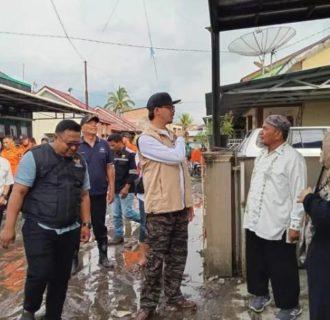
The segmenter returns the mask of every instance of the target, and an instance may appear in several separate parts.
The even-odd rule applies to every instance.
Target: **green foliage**
[[[208,138],[209,134],[208,131],[203,131],[199,132],[195,137],[194,140],[199,143],[203,145],[207,145],[208,143]]]
[[[230,137],[233,136],[234,132],[234,129],[233,116],[231,112],[227,112],[221,119],[220,122],[220,131],[221,135],[226,135]],[[213,124],[212,120],[209,120],[207,123],[207,133],[208,135],[212,135],[213,133]]]
[[[191,127],[193,123],[193,119],[190,115],[189,113],[182,113],[180,116],[179,121],[179,125],[181,125],[183,130],[184,131],[185,131]]]
[[[226,113],[220,122],[220,131],[222,135],[226,135],[230,137],[233,135],[234,131],[233,116],[231,112],[227,113]]]
[[[119,86],[118,90],[115,92],[109,92],[108,95],[107,102],[104,107],[104,108],[109,109],[117,114],[120,114],[125,111],[131,110],[135,104],[130,98],[128,94],[126,89],[123,87]]]

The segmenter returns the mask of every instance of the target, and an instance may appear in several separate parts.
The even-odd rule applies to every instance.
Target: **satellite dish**
[[[238,38],[234,40],[229,44],[228,49],[231,52],[246,56],[258,56],[260,61],[260,65],[258,66],[258,62],[254,62],[264,73],[265,69],[265,58],[267,54],[270,54],[270,66],[272,63],[272,57],[278,48],[279,48],[288,42],[292,38],[295,36],[296,32],[294,28],[285,26],[279,27],[273,27],[262,29],[257,29],[256,31],[245,34]]]

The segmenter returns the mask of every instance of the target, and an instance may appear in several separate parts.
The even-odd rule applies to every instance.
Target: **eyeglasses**
[[[173,105],[166,105],[159,107],[161,108],[165,108],[169,110],[175,110],[175,106]]]
[[[63,139],[59,134],[58,136],[62,142],[66,144],[68,148],[77,148],[79,147],[81,143],[80,141],[78,142],[79,141],[73,142],[68,142]]]

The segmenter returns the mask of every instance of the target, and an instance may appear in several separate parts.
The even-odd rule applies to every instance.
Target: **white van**
[[[318,127],[291,127],[289,133],[287,141],[299,152],[305,157],[320,156],[321,149],[323,137],[326,131],[330,131],[330,127]],[[240,145],[237,150],[237,156],[256,157],[259,153],[263,147],[260,141],[260,136],[261,128],[257,128],[248,132]]]

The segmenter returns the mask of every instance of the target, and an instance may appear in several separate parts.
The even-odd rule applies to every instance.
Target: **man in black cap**
[[[277,315],[275,320],[292,320],[297,318],[302,311],[299,305],[299,278],[296,253],[296,244],[298,240],[304,213],[304,209],[301,203],[297,203],[298,194],[306,185],[306,166],[304,158],[286,142],[290,126],[288,119],[281,115],[270,115],[264,121],[260,137],[265,148],[255,160],[245,212],[243,226],[246,230],[246,263],[248,292],[252,295],[249,301],[249,308],[258,313],[262,312],[271,301],[269,290],[269,280],[271,283],[276,306],[281,309]]]
[[[112,268],[113,264],[109,262],[107,254],[108,242],[107,228],[105,224],[105,220],[107,207],[107,203],[112,203],[114,196],[114,181],[113,158],[109,147],[106,141],[97,137],[97,124],[99,123],[99,119],[97,115],[90,114],[85,116],[81,121],[82,142],[79,148],[79,153],[83,156],[87,163],[90,181],[91,223],[92,221],[93,232],[98,245],[99,253],[99,264],[106,268]],[[78,252],[73,260],[72,273],[76,272],[78,268]]]
[[[176,137],[165,126],[172,123],[175,111],[174,105],[181,100],[173,101],[170,95],[165,92],[153,94],[149,99],[147,105],[149,115],[150,124],[138,139],[139,157],[142,172],[145,194],[144,203],[147,216],[147,243],[150,249],[147,255],[147,263],[145,271],[145,279],[142,286],[140,301],[140,309],[135,320],[147,320],[157,307],[163,282],[167,307],[171,309],[196,308],[196,304],[192,301],[185,299],[180,289],[188,251],[187,245],[188,237],[188,223],[193,217],[193,207],[190,178],[186,164],[185,149],[185,139],[181,136]]]
[[[33,145],[32,144],[30,140],[27,135],[23,134],[22,133],[19,137],[19,149],[21,153],[21,155],[24,155],[27,151],[31,149]]]

